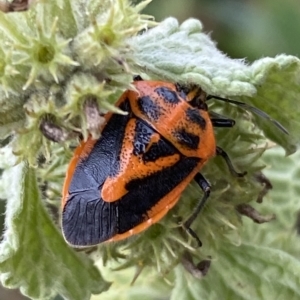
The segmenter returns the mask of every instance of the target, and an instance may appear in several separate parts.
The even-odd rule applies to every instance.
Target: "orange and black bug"
[[[101,137],[97,140],[89,139],[78,146],[71,161],[67,172],[63,190],[62,209],[62,227],[64,236],[67,242],[76,247],[91,246],[102,242],[120,240],[141,232],[162,218],[178,201],[183,191],[193,179],[205,193],[189,219],[183,223],[183,227],[200,242],[190,227],[209,196],[210,186],[206,179],[199,172],[205,163],[213,156],[220,155],[224,158],[231,172],[237,176],[242,176],[246,173],[236,173],[226,153],[216,145],[213,127],[233,127],[234,120],[209,116],[206,103],[206,94],[199,88],[187,88],[171,83],[155,81],[145,81],[139,78],[134,82],[135,90],[127,90],[115,105],[129,114],[123,115],[108,113],[105,117],[106,123],[101,130]],[[223,98],[219,100],[232,101]]]

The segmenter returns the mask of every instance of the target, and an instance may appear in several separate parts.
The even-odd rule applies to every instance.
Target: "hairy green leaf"
[[[259,299],[299,299],[300,295],[299,285],[300,281],[299,275],[300,269],[300,261],[283,251],[276,249],[258,245],[253,245],[245,243],[238,247],[233,245],[224,243],[222,247],[219,251],[220,256],[213,258],[212,266],[207,276],[201,280],[194,278],[180,267],[176,267],[176,286],[173,290],[171,299],[185,299],[190,300],[194,299],[227,300],[238,299],[242,300]]]
[[[89,299],[92,293],[99,293],[107,289],[110,284],[103,280],[99,272],[88,258],[78,254],[68,247],[50,218],[41,201],[34,169],[28,168],[24,162],[5,170],[2,178],[4,183],[11,182],[6,187],[7,208],[6,215],[6,229],[4,235],[4,239],[0,245],[0,278],[3,285],[9,288],[20,288],[23,293],[33,299],[51,299],[55,294],[59,293],[66,299],[78,300]],[[2,197],[5,191],[0,189]]]
[[[299,140],[300,123],[298,119],[300,112],[300,107],[297,103],[300,90],[299,78],[300,72],[300,60],[295,56],[281,55],[274,58],[263,58],[248,66],[243,60],[231,59],[219,51],[209,36],[202,31],[202,25],[198,20],[192,19],[186,21],[181,25],[173,18],[168,18],[155,28],[142,35],[132,38],[132,43],[136,51],[134,68],[155,78],[164,78],[168,81],[200,85],[209,95],[220,96],[237,100],[241,100],[254,106],[267,113],[270,117],[255,116],[255,124],[264,132],[267,137],[277,143],[285,149],[287,154],[295,153]],[[285,133],[274,124],[274,120],[280,122],[290,133]]]

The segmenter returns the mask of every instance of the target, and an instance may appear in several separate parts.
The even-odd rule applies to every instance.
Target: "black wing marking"
[[[115,235],[124,233],[128,231],[148,219],[147,212],[162,199],[166,195],[174,189],[180,182],[186,178],[197,165],[200,159],[196,158],[190,158],[184,157],[172,167],[166,168],[161,171],[142,179],[135,179],[128,183],[126,187],[129,192],[119,200],[114,202],[105,202],[100,197],[100,191],[97,189],[71,195],[64,208],[63,215],[63,229],[66,240],[71,244],[77,246],[86,246],[98,244],[111,238]]]
[[[119,200],[115,202],[118,206],[119,218],[119,233],[123,233],[138,225],[147,219],[148,219],[147,212],[161,200],[165,196],[169,193],[192,172],[199,162],[199,158],[194,158],[182,157],[176,164],[163,170],[142,179],[137,179],[133,180],[126,185],[126,188],[129,192]]]
[[[68,200],[64,208],[62,223],[64,235],[67,241],[74,246],[85,246],[94,245],[109,239],[117,233],[117,213],[115,205],[112,205],[99,199],[99,190],[93,190],[88,192],[72,195]]]
[[[97,244],[108,239],[117,232],[117,224],[115,221],[117,218],[117,212],[115,207],[109,203],[104,202],[100,198],[100,190],[106,178],[119,170],[119,157],[126,124],[130,118],[129,114],[125,116],[123,115],[114,114],[104,128],[101,136],[88,156],[80,161],[76,167],[69,188],[69,196],[63,210],[62,219],[62,225],[64,236],[69,243],[76,246],[85,246]],[[125,100],[120,106],[122,110],[130,112],[129,105],[129,101]]]

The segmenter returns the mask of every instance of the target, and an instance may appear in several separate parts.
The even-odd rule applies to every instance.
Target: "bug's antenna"
[[[288,135],[289,133],[286,128],[277,121],[273,119],[266,113],[259,109],[255,107],[242,102],[228,99],[216,96],[213,96],[209,95],[208,97],[207,95],[206,101],[212,99],[214,99],[234,104],[244,109],[252,112],[257,115],[270,121],[278,128],[286,134]]]

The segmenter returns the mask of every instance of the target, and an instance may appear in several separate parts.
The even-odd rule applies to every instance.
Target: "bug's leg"
[[[209,113],[210,117],[213,127],[219,127],[230,128],[234,126],[235,124],[235,120],[227,118],[228,117],[219,114],[213,111],[210,111]]]
[[[225,127],[229,128],[234,126],[235,125],[235,121],[222,116],[216,113],[212,112],[211,122],[214,127]],[[227,153],[221,148],[217,146],[216,149],[216,155],[222,156],[226,163],[230,171],[234,176],[239,177],[243,177],[248,172],[244,172],[240,173],[235,170],[231,161]]]
[[[197,173],[194,178],[196,182],[200,187],[204,193],[203,197],[198,201],[198,203],[195,208],[191,215],[183,224],[183,228],[194,238],[195,238],[199,246],[203,245],[202,244],[199,238],[195,232],[191,229],[191,226],[194,221],[197,217],[198,215],[201,211],[210,195],[210,185],[203,175],[199,173]]]
[[[212,123],[213,127],[225,127],[223,128],[233,127],[235,124],[235,120],[227,118],[228,117],[219,114],[213,111],[210,111],[209,114],[210,119]]]
[[[232,174],[233,175],[237,177],[242,177],[246,175],[248,173],[246,172],[241,172],[241,173],[236,171],[227,153],[221,148],[217,146],[216,149],[216,155],[218,155],[222,157],[225,161],[229,169],[229,170]]]
[[[235,125],[235,121],[231,119],[215,118],[211,118],[211,120],[213,127],[219,127],[230,128],[234,126]]]

